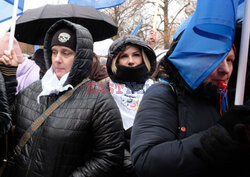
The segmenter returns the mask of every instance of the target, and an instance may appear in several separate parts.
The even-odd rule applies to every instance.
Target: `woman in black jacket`
[[[123,123],[123,127],[125,131],[125,151],[124,168],[122,172],[121,176],[128,177],[136,176],[130,158],[130,139],[131,131],[136,113],[143,95],[146,91],[154,82],[151,78],[150,78],[155,69],[156,61],[156,57],[154,51],[141,39],[135,36],[128,35],[117,39],[113,43],[109,48],[108,59],[106,64],[108,73],[111,80],[109,83],[109,88],[113,97],[117,104],[119,108],[121,115]]]
[[[47,71],[42,79],[33,83],[26,88],[20,91],[16,97],[14,105],[13,116],[15,127],[15,143],[22,147],[19,142],[23,135],[33,122],[52,104],[61,96],[66,92],[74,88],[74,91],[70,97],[47,117],[43,123],[33,134],[21,150],[20,154],[14,155],[15,159],[12,165],[7,166],[4,176],[17,177],[64,177],[75,176],[108,177],[117,176],[123,161],[123,146],[124,138],[122,123],[118,108],[110,94],[102,94],[98,91],[93,94],[89,93],[89,86],[94,82],[87,79],[91,71],[93,50],[93,40],[91,35],[87,29],[79,25],[70,22],[66,20],[61,20],[50,27],[46,34],[44,45],[44,57]],[[85,82],[76,89],[74,87],[83,81],[85,78]]]
[[[233,176],[237,177],[242,176],[246,177],[249,176],[250,143],[249,138],[250,109],[250,105],[234,106],[229,109],[223,106],[226,101],[227,86],[233,69],[233,63],[235,59],[235,48],[232,40],[234,37],[234,27],[225,27],[224,24],[220,27],[224,29],[230,29],[230,35],[223,30],[209,31],[212,29],[218,29],[219,24],[214,25],[210,22],[217,19],[210,20],[210,10],[208,7],[209,12],[205,11],[206,18],[205,20],[201,17],[205,25],[199,23],[196,25],[203,11],[198,11],[193,17],[183,34],[176,39],[164,59],[163,67],[169,81],[152,85],[144,95],[137,113],[131,135],[131,156],[135,169],[139,176],[144,177],[186,177],[221,176],[219,177]],[[219,1],[206,1],[206,5],[210,5]],[[223,6],[227,3],[228,7],[232,7],[232,2],[223,2]],[[198,10],[204,1],[200,0],[197,5]],[[233,24],[235,19],[226,19]],[[233,10],[229,12],[232,18]],[[224,41],[225,37],[232,39]],[[203,27],[198,29],[199,25]],[[199,29],[203,29],[202,33]]]

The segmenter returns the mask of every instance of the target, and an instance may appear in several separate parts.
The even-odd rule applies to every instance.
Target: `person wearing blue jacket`
[[[191,177],[218,176],[222,177],[229,176],[244,177],[250,175],[249,169],[250,161],[250,138],[249,134],[250,116],[250,105],[239,105],[228,108],[227,99],[227,86],[230,81],[230,77],[232,73],[236,49],[234,43],[234,35],[235,25],[229,26],[221,25],[222,19],[215,24],[210,23],[222,16],[221,14],[214,18],[210,17],[215,14],[206,11],[203,13],[201,3],[205,3],[208,10],[211,11],[210,5],[219,9],[227,5],[228,8],[233,7],[232,1],[216,1],[198,0],[197,9],[193,17],[184,32],[179,35],[173,42],[167,54],[164,59],[164,71],[168,77],[166,82],[155,84],[150,87],[144,95],[134,121],[131,137],[131,156],[134,167],[139,177]],[[230,10],[227,15],[232,15],[226,21],[235,24],[235,19]],[[220,6],[219,2],[224,5]]]

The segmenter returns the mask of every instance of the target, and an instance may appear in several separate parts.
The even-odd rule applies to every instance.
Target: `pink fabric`
[[[21,49],[16,39],[14,37],[13,43],[13,47],[15,52],[17,56],[18,62],[19,63],[16,74],[16,78],[18,82],[16,95],[20,90],[21,90],[25,88],[35,81],[39,80],[39,75],[40,69],[39,67],[34,61],[27,58],[23,57]],[[10,33],[6,33],[0,40],[0,57],[2,57],[4,50],[8,50],[9,41],[10,35]]]
[[[40,73],[40,68],[34,61],[27,58],[24,58],[23,63],[18,65],[17,71],[16,74],[16,78],[18,82],[16,95],[20,90],[21,90],[25,88],[34,82],[38,80],[39,80],[39,75],[40,77],[39,71]]]
[[[0,57],[2,57],[4,50],[8,50],[8,49],[10,34],[8,31],[0,40]],[[16,54],[17,55],[18,63],[22,63],[23,61],[23,57],[21,49],[16,39],[14,37],[13,43],[13,47]]]

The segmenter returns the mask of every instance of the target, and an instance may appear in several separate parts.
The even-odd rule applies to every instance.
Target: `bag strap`
[[[19,142],[14,149],[14,156],[18,155],[20,154],[22,149],[31,137],[35,132],[43,123],[54,110],[56,109],[70,97],[74,92],[77,89],[83,84],[90,80],[87,78],[86,78],[74,88],[71,90],[69,90],[66,92],[61,96],[51,105],[34,121],[26,131],[21,138]]]

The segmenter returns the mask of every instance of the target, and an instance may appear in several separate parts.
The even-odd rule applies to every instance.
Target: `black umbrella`
[[[33,9],[29,9],[22,14],[17,20],[16,22],[15,37],[18,41],[30,44],[37,45],[43,45],[44,39],[46,32],[52,24],[61,19],[66,19],[70,21],[81,25],[85,27],[89,30],[92,35],[94,41],[98,41],[106,39],[111,37],[117,34],[118,29],[116,24],[112,20],[110,17],[92,7],[88,6],[82,6],[71,4],[51,5],[47,4],[47,5],[37,8]]]

